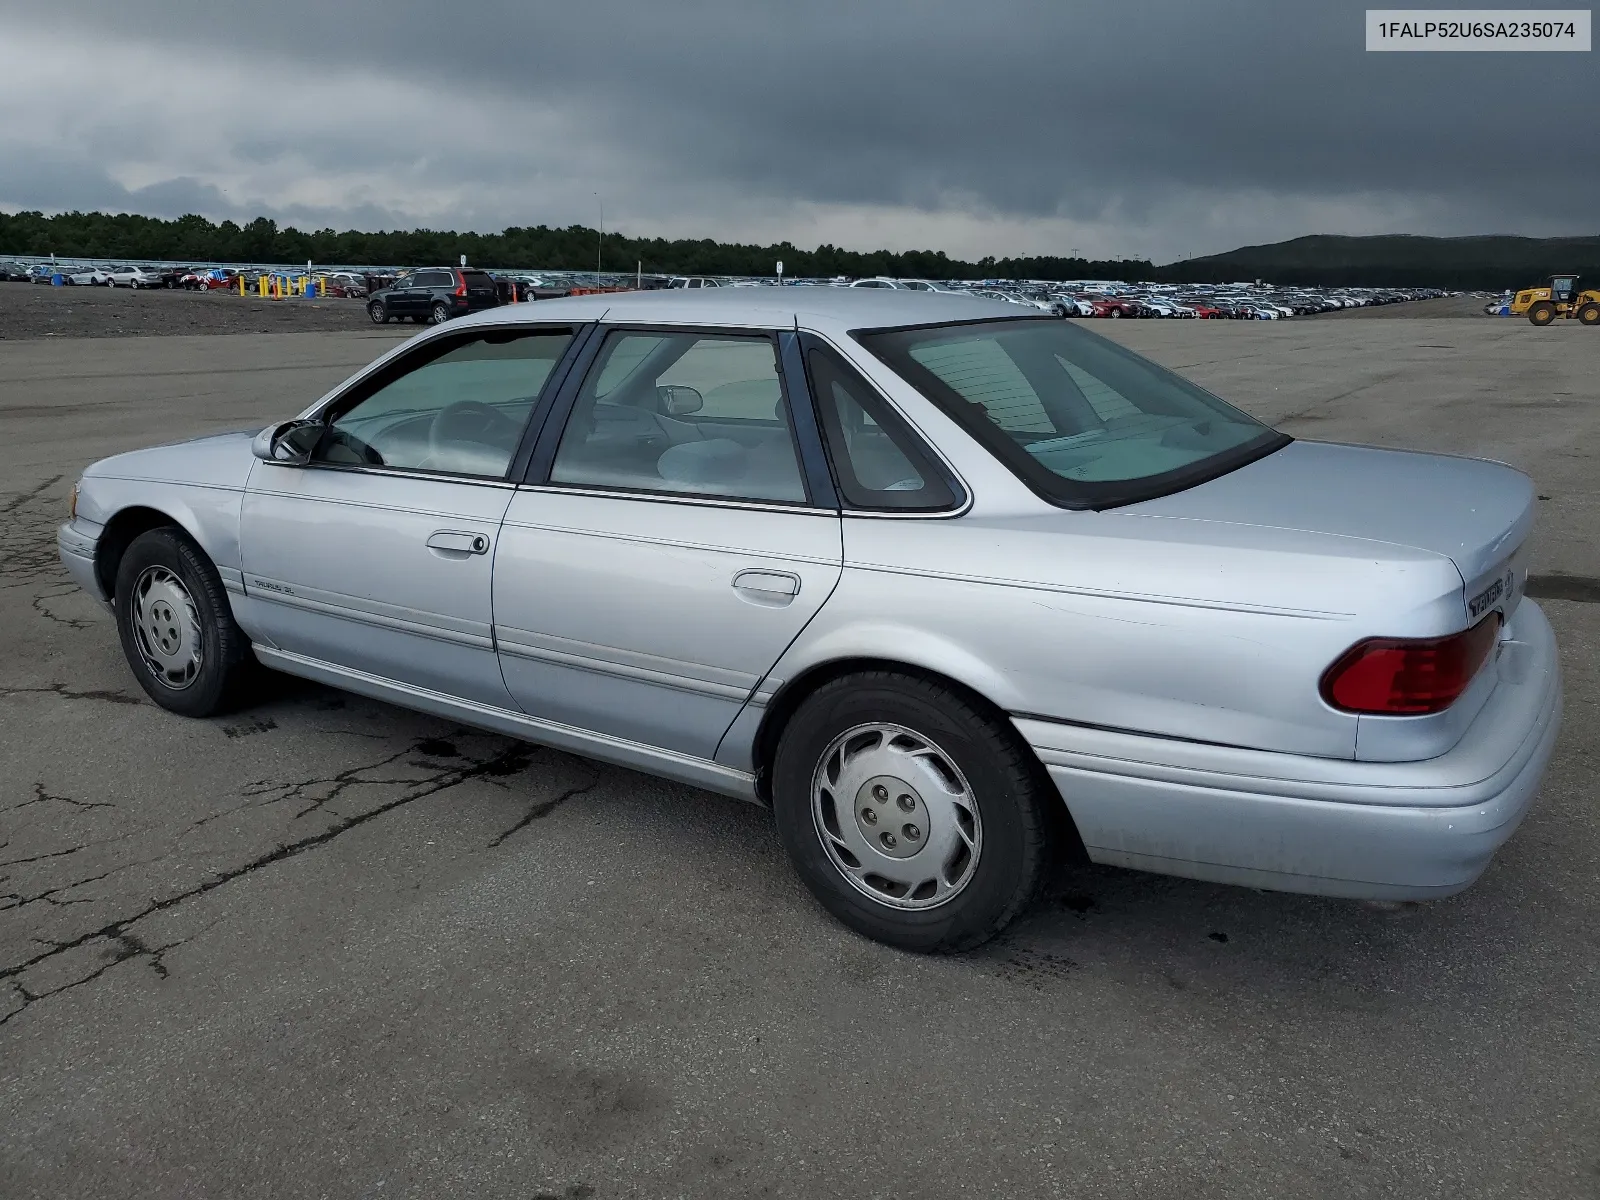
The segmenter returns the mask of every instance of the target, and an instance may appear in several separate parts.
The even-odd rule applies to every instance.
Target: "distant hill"
[[[1157,269],[1161,278],[1176,282],[1220,282],[1260,279],[1273,283],[1339,286],[1429,286],[1463,290],[1520,288],[1555,273],[1572,272],[1600,281],[1600,236],[1537,238],[1497,235],[1444,238],[1406,235],[1359,236],[1311,235],[1273,244],[1243,247],[1229,252],[1172,263]]]

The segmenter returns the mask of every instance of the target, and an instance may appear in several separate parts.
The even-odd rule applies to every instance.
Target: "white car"
[[[66,268],[60,271],[67,283],[75,285],[108,285],[110,281],[110,274],[101,268],[93,267]]]
[[[135,266],[119,266],[106,273],[106,285],[112,287],[125,286],[137,289],[148,287],[158,287],[162,285],[162,276],[146,268]]]
[[[1064,293],[1053,293],[1050,298],[1059,306],[1058,311],[1061,316],[1093,317],[1095,311],[1093,305],[1086,300]]]

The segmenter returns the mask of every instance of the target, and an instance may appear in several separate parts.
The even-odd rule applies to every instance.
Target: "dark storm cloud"
[[[246,70],[262,59],[303,64],[329,80],[329,104],[351,107],[381,128],[388,98],[434,88],[466,104],[479,99],[515,143],[518,104],[557,116],[549,140],[497,159],[490,139],[465,152],[436,127],[408,151],[392,136],[364,139],[357,124],[330,120],[322,137],[271,131],[238,138],[238,155],[408,172],[425,162],[510,184],[535,156],[548,176],[594,172],[611,192],[628,175],[633,219],[683,225],[686,205],[699,205],[710,236],[723,209],[748,208],[752,198],[1021,220],[1059,218],[1113,225],[1179,222],[1190,207],[1196,226],[1228,227],[1229,197],[1247,197],[1257,212],[1295,203],[1368,226],[1391,212],[1413,232],[1582,230],[1593,224],[1591,196],[1600,182],[1592,123],[1553,116],[1548,100],[1595,80],[1589,54],[1366,54],[1360,3],[1255,2],[1074,4],[959,0],[683,3],[607,0],[573,4],[278,3],[61,4],[0,10],[63,34],[153,42],[205,70]],[[353,71],[392,86],[344,86]],[[1525,204],[1529,178],[1542,181],[1538,208]],[[1515,86],[1533,73],[1540,87]]]

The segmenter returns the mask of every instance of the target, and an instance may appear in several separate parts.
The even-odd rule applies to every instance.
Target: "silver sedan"
[[[866,935],[916,950],[959,950],[988,940],[1027,905],[1060,856],[1249,886],[1357,898],[1446,897],[1473,882],[1531,805],[1559,726],[1561,694],[1552,628],[1522,590],[1534,495],[1524,475],[1493,462],[1291,440],[1179,377],[1075,325],[969,298],[885,289],[783,289],[601,295],[516,306],[452,322],[409,340],[281,425],[116,456],[86,470],[58,542],[65,565],[114,612],[131,671],[159,705],[198,718],[247,701],[263,667],[766,804],[800,876],[830,912]]]

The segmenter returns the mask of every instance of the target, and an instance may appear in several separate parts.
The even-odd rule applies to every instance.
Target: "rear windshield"
[[[1046,500],[1068,508],[1106,508],[1168,494],[1232,470],[1287,444],[1288,438],[1173,373],[1105,339],[1056,318],[1040,318],[856,332],[859,342],[965,427]]]

